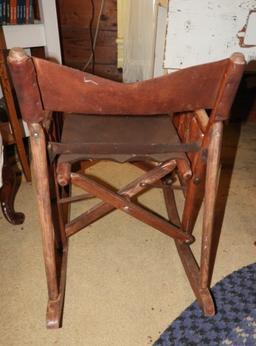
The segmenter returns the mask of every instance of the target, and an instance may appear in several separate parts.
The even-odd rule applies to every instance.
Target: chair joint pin
[[[198,176],[196,176],[193,181],[195,185],[199,185],[201,182],[202,181],[200,177]]]
[[[189,239],[186,239],[185,242],[187,245],[191,245],[193,242],[194,244],[195,238],[193,235],[189,235]]]

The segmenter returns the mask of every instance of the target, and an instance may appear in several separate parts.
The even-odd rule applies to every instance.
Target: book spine
[[[7,17],[6,14],[7,16],[6,9],[6,0],[3,0],[2,5],[2,23],[3,25],[7,24],[7,20],[6,22]]]
[[[13,7],[12,0],[10,0],[10,24],[14,24],[13,21]]]
[[[14,24],[17,24],[17,0],[13,0],[14,4]]]
[[[29,23],[32,24],[34,23],[34,0],[29,0]]]
[[[7,0],[6,3],[6,18],[7,24],[10,24],[10,0]]]
[[[23,0],[20,0],[19,4],[20,12],[20,17],[19,24],[23,24],[24,23],[24,19],[23,16],[24,18],[23,11]]]
[[[14,24],[13,21],[13,5],[12,0],[10,0],[10,24]]]
[[[16,0],[16,24],[19,24],[19,0]]]
[[[25,24],[26,22],[26,0],[23,0],[22,5],[22,23]]]
[[[29,6],[30,0],[25,0],[25,23],[28,24],[29,24]]]
[[[16,0],[10,0],[10,23],[12,24],[16,24],[17,22],[16,8],[17,4],[16,6]]]
[[[16,11],[17,15],[17,24],[22,24],[22,0],[17,0],[17,4],[16,9],[17,7],[17,13]]]
[[[2,25],[2,2],[4,1],[0,0],[0,25]]]

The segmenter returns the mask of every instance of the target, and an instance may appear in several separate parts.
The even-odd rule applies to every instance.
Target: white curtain
[[[124,57],[123,78],[124,82],[132,82],[153,78],[155,41],[156,21],[156,11],[155,0],[128,0],[127,11],[125,22],[124,45]]]

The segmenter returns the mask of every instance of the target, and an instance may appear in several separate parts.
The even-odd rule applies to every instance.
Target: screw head
[[[201,178],[199,177],[195,177],[193,181],[194,183],[194,184],[198,185],[201,181]]]

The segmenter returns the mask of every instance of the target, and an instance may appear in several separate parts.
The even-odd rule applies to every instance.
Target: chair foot
[[[60,259],[61,263],[60,268],[59,291],[59,294],[57,298],[58,299],[52,300],[50,299],[48,300],[46,318],[46,325],[48,329],[56,329],[61,327],[62,325],[63,306],[64,302],[65,292],[66,280],[67,262],[68,248],[64,249]]]
[[[216,311],[215,312],[215,307],[211,293],[209,289],[207,288],[203,288],[205,289],[199,289],[200,299],[198,297],[198,302],[203,311],[204,315],[210,317],[215,315]]]
[[[0,203],[2,211],[4,216],[8,222],[14,225],[19,225],[23,223],[25,219],[25,215],[20,212],[16,212],[14,208],[14,200],[21,181],[21,176],[16,172],[16,168],[14,163],[12,162],[12,158],[8,157],[8,153],[5,149],[4,164],[2,172],[3,185],[0,190]]]
[[[200,288],[200,272],[199,267],[189,245],[176,241],[176,246],[184,268],[188,278],[191,286],[197,299],[198,303],[202,309],[205,316],[211,316],[215,315],[215,307],[209,288]]]
[[[1,202],[1,208],[4,216],[8,222],[14,225],[19,225],[23,224],[25,219],[25,215],[23,213],[19,212],[15,212],[12,207],[4,202]]]
[[[46,325],[48,329],[56,329],[61,327],[62,312],[61,299],[60,294],[56,300],[49,300],[48,303],[47,308]]]

